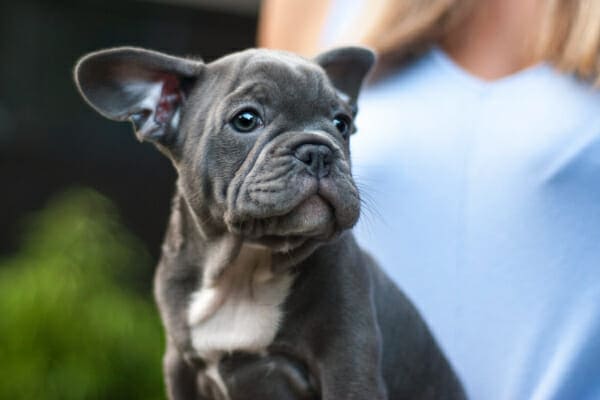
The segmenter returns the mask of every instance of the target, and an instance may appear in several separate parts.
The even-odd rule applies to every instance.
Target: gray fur
[[[367,254],[359,249],[350,231],[359,217],[360,197],[351,175],[348,138],[337,130],[332,121],[339,114],[353,118],[359,89],[375,58],[370,50],[350,46],[327,52],[310,61],[288,53],[255,49],[236,53],[206,64],[199,60],[178,58],[138,48],[107,49],[86,56],[76,65],[75,78],[82,96],[104,116],[118,121],[132,119],[139,139],[152,142],[170,159],[179,174],[172,212],[155,281],[155,295],[168,336],[164,367],[170,400],[195,399],[270,400],[339,399],[464,399],[461,385],[414,307]],[[269,304],[266,311],[282,313],[272,340],[262,349],[216,349],[215,356],[200,355],[192,343],[188,311],[193,293],[213,289],[236,296],[222,289],[229,282],[268,282],[291,278],[291,287],[283,286],[282,304]],[[236,113],[249,107],[259,112],[264,124],[247,134],[236,131],[231,122]],[[269,257],[239,257],[241,251],[252,254],[256,248]],[[228,299],[217,299],[208,311],[218,310]],[[267,265],[271,272],[264,279],[259,274]]]

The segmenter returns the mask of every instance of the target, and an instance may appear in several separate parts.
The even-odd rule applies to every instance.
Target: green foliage
[[[147,254],[139,242],[123,228],[109,202],[97,193],[86,190],[73,190],[52,201],[45,210],[29,220],[21,249],[14,257],[0,261],[0,393],[0,399],[23,400],[40,399],[49,400],[164,399],[161,372],[161,356],[163,348],[162,330],[154,304],[122,285],[119,278],[123,270],[139,268],[152,268]]]

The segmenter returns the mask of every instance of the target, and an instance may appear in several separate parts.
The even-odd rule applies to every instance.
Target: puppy
[[[170,220],[155,281],[155,295],[167,334],[164,368],[169,399],[293,400],[304,399],[342,400],[423,399],[464,399],[461,385],[414,307],[367,254],[358,247],[350,230],[359,217],[360,199],[350,169],[349,144],[360,86],[375,60],[372,51],[357,47],[338,48],[309,60],[284,52],[252,49],[232,54],[207,64],[198,59],[181,58],[143,49],[126,47],[99,51],[83,57],[76,66],[75,77],[80,93],[97,112],[115,121],[132,121],[138,139],[152,143],[172,161],[178,176]]]

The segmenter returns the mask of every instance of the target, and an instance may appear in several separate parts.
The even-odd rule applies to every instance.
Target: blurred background
[[[137,143],[129,125],[111,122],[97,115],[79,96],[72,81],[72,69],[77,58],[88,52],[109,46],[130,45],[147,47],[178,55],[195,55],[209,61],[229,52],[254,46],[259,0],[158,0],[154,1],[108,0],[58,1],[40,0],[0,1],[0,313],[0,358],[0,399],[164,399],[160,360],[163,349],[163,334],[151,296],[151,281],[167,219],[175,176],[169,162],[150,145]]]

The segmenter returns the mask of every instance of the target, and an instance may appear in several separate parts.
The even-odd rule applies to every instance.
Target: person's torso
[[[421,310],[474,399],[600,399],[600,191],[600,92],[543,64],[491,83],[482,82],[461,70],[440,50],[435,49],[402,71],[364,90],[359,106],[358,133],[351,138],[354,173],[364,199],[363,217],[355,231],[361,244],[374,255]]]

